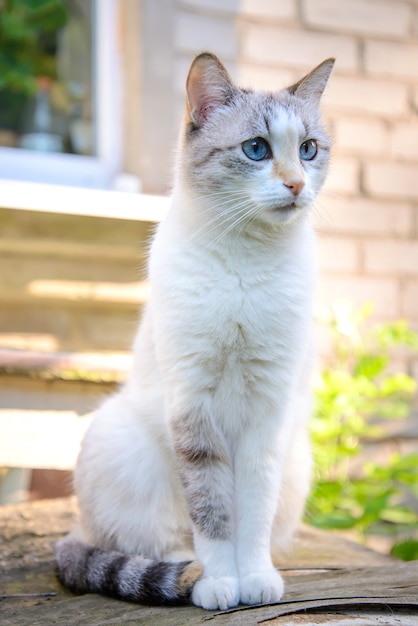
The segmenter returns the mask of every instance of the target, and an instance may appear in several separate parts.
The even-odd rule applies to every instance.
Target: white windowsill
[[[152,195],[82,188],[7,180],[0,180],[0,207],[27,210],[69,214],[155,222],[161,221],[168,211],[170,201],[170,197]]]

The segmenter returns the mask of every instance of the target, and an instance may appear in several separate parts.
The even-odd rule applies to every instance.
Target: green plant
[[[45,76],[51,79],[56,79],[56,50],[58,33],[66,24],[68,17],[68,10],[64,2],[60,0],[0,0],[0,97],[2,104],[0,115],[0,127],[17,130],[27,98],[35,94],[38,87],[38,77]]]
[[[60,28],[64,26],[67,20],[67,10],[64,3],[59,0],[3,0],[0,4],[0,89],[8,88],[13,91],[30,95],[35,93],[37,88],[36,76],[47,76],[53,79],[56,75],[55,59],[56,35]]]
[[[405,319],[374,327],[367,328],[367,320],[372,310],[369,305],[357,312],[341,309],[336,311],[328,321],[334,348],[334,358],[319,375],[315,388],[315,407],[311,427],[316,473],[307,511],[308,522],[318,527],[330,529],[351,529],[365,537],[372,534],[398,536],[407,533],[409,539],[393,547],[394,554],[406,559],[418,552],[418,453],[405,456],[394,454],[382,465],[367,459],[367,454],[385,434],[385,422],[389,419],[403,419],[409,415],[416,386],[414,379],[405,373],[391,372],[391,356],[394,350],[418,350],[418,334],[410,329]]]

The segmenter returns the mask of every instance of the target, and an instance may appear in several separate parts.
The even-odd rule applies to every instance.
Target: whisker
[[[244,223],[248,216],[248,209],[252,207],[247,201],[238,208],[237,206],[234,212],[236,218],[232,220],[226,219],[222,223],[218,225],[221,229],[219,233],[219,228],[215,227],[208,231],[209,234],[216,233],[214,232],[218,231],[218,235],[213,239],[211,243],[213,244],[218,242],[242,223]]]
[[[208,225],[208,222],[203,223],[201,227],[194,233],[193,238],[194,240],[198,241],[198,236],[201,234],[209,235],[215,232],[225,224],[230,223],[230,218],[235,216],[238,210],[239,214],[243,211],[245,211],[245,202],[242,203],[236,204],[231,206],[227,206],[222,212],[217,215],[214,215]],[[211,208],[212,210],[219,207],[217,205],[212,205]]]
[[[329,213],[325,207],[317,200],[312,206],[312,212],[314,215],[317,222],[318,227],[326,232],[328,232],[333,229],[334,225],[331,217]]]
[[[221,202],[217,201],[210,204],[205,204],[204,209],[206,214],[211,213],[223,207],[225,207],[221,212],[210,217],[210,226],[208,231],[208,222],[204,223],[194,234],[193,239],[199,241],[199,235],[204,232],[205,236],[215,232],[224,225],[228,224],[227,230],[222,232],[227,232],[234,227],[234,224],[245,218],[247,211],[251,204],[243,192],[235,192],[228,195],[233,196]],[[213,194],[209,194],[206,196],[202,196],[205,200]],[[231,217],[234,218],[231,223]]]
[[[334,198],[339,200],[343,200],[347,201],[347,198],[336,193],[324,190],[321,190],[321,195],[325,195],[329,197]]]
[[[234,222],[231,223],[226,230],[221,233],[214,241],[213,243],[216,243],[231,230],[239,228],[239,232],[244,232],[244,229],[248,227],[257,217],[261,212],[263,210],[263,206],[258,206],[248,200],[245,207],[245,213],[242,209],[240,212],[241,213]]]

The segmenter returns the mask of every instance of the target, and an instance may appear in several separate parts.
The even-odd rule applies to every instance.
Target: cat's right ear
[[[215,55],[205,52],[197,56],[192,63],[189,72],[186,84],[186,91],[187,99],[186,104],[189,121],[196,127],[200,127],[203,125],[213,109],[228,103],[236,89],[233,84],[226,69]]]

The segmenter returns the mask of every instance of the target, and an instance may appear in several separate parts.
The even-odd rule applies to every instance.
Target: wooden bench
[[[332,533],[327,533],[306,527],[301,529],[292,555],[283,558],[282,570],[286,580],[286,590],[282,601],[274,605],[259,607],[239,607],[226,611],[205,611],[193,606],[171,608],[140,606],[94,595],[74,596],[62,588],[55,578],[52,551],[52,544],[72,527],[76,513],[75,498],[60,499],[0,507],[0,623],[6,625],[31,626],[66,625],[125,625],[167,626],[209,624],[214,625],[263,624],[281,626],[324,624],[339,626],[369,626],[380,624],[407,626],[418,624],[418,561],[404,563],[374,552]]]

